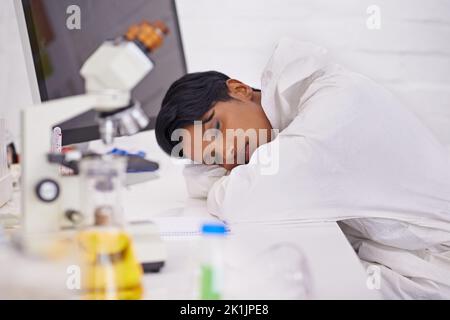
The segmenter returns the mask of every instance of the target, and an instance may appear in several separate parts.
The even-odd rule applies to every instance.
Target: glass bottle
[[[224,242],[226,234],[226,227],[222,224],[206,224],[202,226],[202,247],[200,273],[200,299],[205,300],[217,300],[222,299],[223,295],[224,281]]]
[[[81,170],[84,181],[83,185],[84,191],[84,215],[92,218],[92,224],[83,227],[79,232],[77,238],[81,253],[81,262],[82,294],[84,299],[105,300],[141,299],[143,294],[142,281],[143,271],[134,253],[132,239],[125,230],[120,199],[120,195],[123,184],[126,167],[125,158],[104,157],[82,161]]]

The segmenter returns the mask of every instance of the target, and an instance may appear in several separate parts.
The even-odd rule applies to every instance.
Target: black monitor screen
[[[153,71],[133,90],[133,98],[141,102],[143,108],[151,120],[148,130],[154,127],[154,120],[160,108],[163,97],[170,84],[186,72],[184,56],[174,1],[164,0],[22,0],[40,93],[41,101],[46,101],[84,93],[84,82],[80,74],[81,67],[87,58],[107,39],[113,39],[125,33],[129,26],[145,20],[151,22],[158,20],[165,22],[170,31],[162,47],[150,55],[155,65]],[[63,144],[69,144],[97,139],[99,135],[94,112],[90,111],[59,125],[63,131]]]

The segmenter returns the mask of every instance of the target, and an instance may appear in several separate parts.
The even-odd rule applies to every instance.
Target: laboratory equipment
[[[123,149],[115,148],[107,154],[126,156],[128,159],[127,173],[125,181],[126,186],[129,186],[150,181],[159,177],[158,173],[159,165],[158,163],[146,159],[146,153],[141,150],[133,152],[128,151]]]
[[[7,203],[11,198],[13,190],[13,186],[12,179],[8,166],[7,151],[7,142],[6,137],[7,131],[6,124],[6,120],[0,118],[0,207]]]
[[[142,20],[153,21],[162,17],[170,30],[170,37],[152,58],[157,67],[150,76],[144,78],[133,90],[133,95],[136,100],[141,102],[143,110],[151,120],[146,129],[154,129],[154,119],[158,113],[164,95],[173,81],[187,72],[175,0],[157,1],[145,1],[139,0],[117,1],[112,5],[110,0],[97,0],[93,1],[79,0],[14,0],[19,28],[29,81],[29,89],[26,83],[24,91],[31,89],[33,105],[65,97],[82,94],[85,92],[84,80],[79,71],[86,60],[102,43],[106,39],[113,39],[130,25]],[[84,142],[100,139],[96,112],[91,110],[56,124],[62,130],[64,146]],[[66,27],[67,18],[72,22],[73,15],[67,13],[69,6],[80,8],[80,30]]]
[[[125,224],[125,222],[122,205],[122,189],[125,179],[126,165],[126,159],[122,157],[118,157],[110,155],[98,156],[84,159],[80,165],[81,183],[83,187],[81,198],[82,208],[81,206],[82,217],[78,217],[84,219],[84,225],[91,226],[96,224],[96,213],[98,208],[109,208],[113,214],[114,221],[111,221],[121,226]]]
[[[142,282],[143,270],[135,255],[132,239],[124,228],[124,219],[121,204],[121,191],[124,181],[126,166],[125,158],[106,156],[108,158],[83,160],[81,168],[81,173],[83,177],[85,189],[83,199],[85,217],[92,217],[92,225],[81,229],[77,237],[81,253],[82,294],[84,299],[140,299],[143,293]]]
[[[57,232],[67,229],[72,229],[79,225],[80,217],[83,213],[80,207],[80,192],[81,188],[79,176],[66,177],[61,175],[57,165],[51,163],[49,154],[52,127],[56,124],[91,109],[96,110],[102,141],[109,146],[117,134],[131,135],[146,127],[149,120],[141,110],[139,102],[132,100],[131,92],[141,80],[153,70],[154,65],[148,54],[160,47],[168,30],[163,22],[150,23],[144,22],[130,27],[124,36],[105,42],[90,56],[81,69],[81,74],[85,80],[86,94],[47,102],[35,107],[24,109],[22,113],[22,203],[23,219],[22,224],[24,231],[27,235]],[[147,224],[145,232],[149,236],[143,236],[142,226],[129,226],[130,229],[136,228],[139,238],[136,245],[144,247],[138,251],[146,255],[138,257],[142,263],[150,265],[161,265],[165,258],[165,249],[159,237],[155,226]],[[81,155],[75,152],[66,155],[66,161],[71,162],[83,161]]]
[[[223,297],[224,281],[224,241],[226,234],[226,227],[222,224],[204,224],[202,227],[202,236],[203,238],[200,267],[200,299],[205,300],[218,300]]]

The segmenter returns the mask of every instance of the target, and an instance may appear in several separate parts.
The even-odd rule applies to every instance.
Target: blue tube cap
[[[204,224],[201,229],[202,234],[213,235],[225,235],[227,231],[225,225],[221,224],[217,224],[207,223],[209,224]]]

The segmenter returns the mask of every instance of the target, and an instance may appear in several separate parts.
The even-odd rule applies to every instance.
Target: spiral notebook
[[[189,237],[195,237],[201,235],[201,228],[203,224],[208,223],[221,223],[221,221],[212,217],[196,216],[181,216],[177,217],[158,217],[151,220],[159,227],[161,237],[164,238]]]

